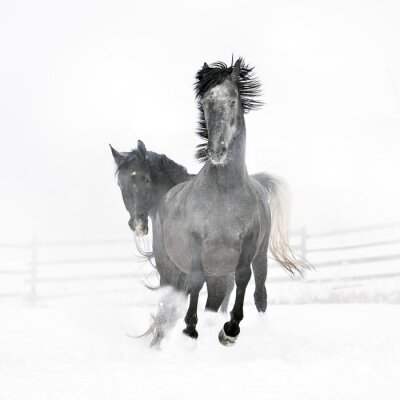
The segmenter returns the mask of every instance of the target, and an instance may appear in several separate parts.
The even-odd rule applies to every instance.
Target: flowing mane
[[[222,83],[233,71],[233,64],[229,68],[224,62],[217,62],[210,65],[204,64],[202,69],[197,72],[195,84],[195,91],[199,116],[197,133],[204,142],[197,146],[196,157],[200,162],[205,162],[208,158],[206,153],[208,138],[208,133],[204,117],[204,111],[200,101],[203,95],[212,88]],[[237,84],[242,108],[244,113],[261,107],[263,103],[257,99],[261,94],[261,84],[255,76],[253,72],[254,68],[245,63],[244,59],[239,58],[240,66],[239,78]]]

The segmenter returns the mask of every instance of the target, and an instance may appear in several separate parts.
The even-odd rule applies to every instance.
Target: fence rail
[[[76,248],[86,248],[100,246],[131,244],[133,242],[125,239],[72,241],[39,241],[34,237],[30,244],[13,244],[0,243],[0,249],[26,250],[30,260],[26,261],[27,268],[19,267],[14,269],[9,267],[0,270],[0,275],[7,275],[26,278],[22,282],[28,286],[25,292],[20,291],[0,293],[0,298],[26,297],[33,306],[40,299],[45,298],[52,299],[87,294],[84,290],[76,291],[69,293],[57,293],[44,296],[39,293],[39,286],[63,282],[92,282],[124,280],[139,278],[139,273],[114,272],[106,273],[102,272],[90,274],[67,276],[39,276],[39,271],[45,267],[86,265],[90,264],[107,266],[109,264],[113,266],[125,263],[134,263],[136,259],[132,256],[82,257],[41,259],[38,252],[42,249],[61,248],[67,247]],[[336,252],[364,251],[371,249],[375,250],[380,247],[400,245],[400,223],[392,223],[390,224],[352,228],[315,233],[310,233],[304,228],[292,233],[291,237],[295,247],[305,259],[314,255],[331,253],[336,256]],[[330,267],[357,264],[364,264],[400,260],[400,247],[392,254],[365,255],[347,256],[346,255],[332,259],[317,261],[310,260],[317,269],[323,267]],[[394,238],[387,238],[362,243],[320,246],[313,246],[312,241],[336,236],[342,240],[363,232],[378,232],[385,234],[392,228],[399,230]],[[343,281],[362,280],[396,277],[400,277],[400,267],[398,272],[386,272],[363,275],[346,276],[339,279]],[[89,293],[104,293],[123,292],[127,289],[98,289]],[[280,282],[289,281],[289,277],[270,278],[270,282]],[[326,282],[333,278],[323,278],[321,279],[310,279],[309,282]]]

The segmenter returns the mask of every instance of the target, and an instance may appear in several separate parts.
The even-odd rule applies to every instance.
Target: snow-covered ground
[[[282,269],[271,265],[267,282],[269,307],[265,316],[258,315],[251,297],[254,289],[252,281],[246,293],[244,322],[236,346],[224,348],[217,339],[218,333],[228,316],[204,313],[205,290],[200,294],[198,340],[194,342],[181,334],[184,325],[182,317],[158,350],[150,349],[150,338],[136,339],[129,337],[144,332],[150,323],[150,315],[155,312],[162,293],[146,289],[140,282],[157,283],[151,265],[136,262],[131,244],[113,249],[95,247],[96,257],[124,256],[130,262],[124,263],[40,264],[37,273],[37,303],[32,307],[29,302],[29,275],[2,273],[0,293],[22,293],[22,296],[0,296],[0,400],[19,400],[198,399],[212,398],[291,399],[400,400],[400,278],[398,260],[381,262],[325,266],[307,272],[304,279],[290,279]],[[93,257],[93,253],[63,248],[63,252],[46,253],[44,248],[39,253],[39,260]],[[9,270],[23,268],[25,260],[23,253],[3,258],[1,268]],[[398,254],[398,244],[384,250],[379,254]],[[325,254],[327,260],[339,257],[335,254]],[[352,257],[369,255],[352,251]]]
[[[222,347],[216,337],[227,316],[199,312],[199,338],[197,342],[182,336],[183,321],[181,320],[164,342],[161,350],[149,349],[148,339],[132,339],[126,335],[142,332],[149,321],[151,307],[95,307],[78,303],[69,306],[28,308],[8,307],[0,308],[0,400],[29,400],[156,399],[250,398],[255,399],[388,399],[398,400],[400,396],[400,305],[365,304],[319,305],[271,305],[266,315],[258,315],[253,305],[246,306],[242,332],[235,347]]]

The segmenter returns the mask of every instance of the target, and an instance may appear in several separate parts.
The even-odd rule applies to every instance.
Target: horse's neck
[[[212,167],[211,170],[216,174],[217,182],[220,187],[242,185],[244,180],[248,177],[247,169],[245,159],[246,135],[245,127],[243,127],[234,140],[227,156],[227,161],[225,165],[221,167]]]
[[[151,152],[148,152],[151,172],[153,182],[152,187],[152,192],[153,206],[151,210],[149,210],[149,216],[152,220],[154,226],[158,208],[163,197],[170,189],[179,183],[183,182],[192,178],[194,176],[188,174],[186,169],[173,161],[166,156]]]
[[[170,189],[176,185],[169,176],[166,172],[162,172],[153,182],[152,187],[152,194],[154,201],[152,209],[149,211],[149,215],[154,224],[155,222],[156,214],[162,198]]]

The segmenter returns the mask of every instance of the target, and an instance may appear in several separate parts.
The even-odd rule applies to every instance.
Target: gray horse
[[[265,284],[267,273],[267,255],[268,245],[273,256],[283,267],[292,272],[306,266],[306,262],[294,256],[288,244],[286,231],[281,221],[273,221],[270,242],[271,216],[267,190],[248,174],[245,161],[246,134],[244,113],[261,105],[256,99],[260,92],[260,85],[242,59],[238,59],[233,66],[228,67],[223,63],[216,63],[209,67],[206,63],[197,74],[195,87],[200,115],[200,134],[204,141],[199,147],[196,157],[206,162],[200,172],[190,180],[173,187],[163,198],[157,213],[154,246],[156,263],[159,268],[176,268],[188,276],[190,300],[185,319],[186,327],[183,332],[190,337],[197,338],[197,310],[199,293],[205,282],[208,290],[206,309],[213,311],[218,310],[224,298],[230,274],[235,273],[236,297],[229,322],[225,323],[219,335],[220,342],[225,345],[234,344],[240,332],[239,324],[243,318],[243,305],[246,288],[251,275],[250,266],[252,262],[255,281],[255,299],[258,310],[264,312],[267,306]]]
[[[117,167],[116,173],[118,185],[121,191],[123,202],[130,216],[128,224],[134,235],[135,242],[139,252],[146,259],[152,262],[153,252],[144,250],[140,241],[141,237],[148,234],[148,221],[150,217],[154,228],[158,208],[162,198],[171,188],[194,177],[187,172],[186,168],[176,163],[165,155],[147,150],[145,144],[138,139],[137,148],[129,152],[119,152],[110,145],[112,154]],[[278,198],[282,203],[282,193],[286,185],[278,178],[265,173],[257,173],[250,176],[258,181],[268,192],[270,205],[275,205],[273,212],[277,211],[279,205]],[[160,286],[171,286],[177,289],[180,271],[175,269],[163,270],[155,266],[160,276]],[[220,309],[223,313],[227,311],[230,295],[234,287],[234,273],[229,280],[226,295]],[[255,298],[258,310],[264,310],[265,306],[260,304],[261,298]]]

